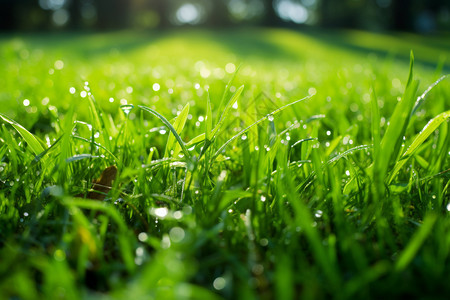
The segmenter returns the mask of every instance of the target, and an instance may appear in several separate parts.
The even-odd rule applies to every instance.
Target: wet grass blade
[[[424,218],[423,223],[418,231],[414,235],[411,239],[408,244],[405,248],[400,254],[398,259],[394,267],[395,271],[400,272],[404,270],[412,260],[415,256],[424,242],[431,232],[435,223],[437,220],[437,215],[431,214]]]
[[[213,159],[217,157],[226,147],[229,144],[234,140],[239,137],[246,132],[251,128],[259,124],[269,118],[273,118],[273,116],[281,112],[287,108],[295,104],[306,100],[310,98],[312,96],[308,96],[290,103],[283,106],[279,108],[267,115],[261,118],[252,124],[242,130],[224,143],[215,153],[212,158]]]
[[[389,166],[390,166],[400,150],[403,141],[403,137],[409,122],[411,114],[411,112],[415,102],[415,97],[418,87],[419,81],[413,79],[413,73],[414,57],[411,52],[410,71],[408,80],[405,91],[401,100],[397,104],[389,121],[389,125],[381,141],[378,159],[375,163],[375,171],[380,178],[384,178]]]
[[[36,137],[21,125],[15,121],[11,119],[5,115],[0,113],[0,118],[1,118],[6,122],[12,125],[14,128],[22,137],[28,145],[34,154],[37,156],[41,153],[45,151],[41,144]]]
[[[191,156],[182,140],[177,131],[169,121],[162,115],[156,111],[150,108],[145,106],[139,105],[138,107],[154,115],[160,119],[169,129],[170,130],[180,146],[185,156],[188,160],[191,160]]]
[[[181,134],[182,131],[184,127],[188,116],[189,110],[189,103],[185,105],[185,106],[180,113],[176,118],[173,124],[173,126],[178,135]],[[174,147],[175,140],[175,136],[171,133],[170,133],[166,144],[165,157],[169,157],[171,150],[173,150],[174,151],[172,155],[174,157],[176,157],[180,149],[181,149],[180,146],[176,147],[177,146]]]
[[[244,88],[244,84],[238,88],[238,89],[233,95],[227,103],[222,113],[220,118],[215,127],[210,134],[209,133],[210,138],[214,138],[214,137],[220,129],[227,117],[229,112],[231,109],[233,105],[241,94]]]
[[[445,75],[441,77],[432,84],[423,92],[421,96],[418,97],[415,103],[411,114],[414,114],[418,109],[423,104],[427,97],[429,92],[435,87],[442,81],[447,78],[449,78],[450,75]]]
[[[412,143],[397,162],[392,171],[388,183],[390,184],[404,164],[408,161],[408,159],[414,155],[420,145],[422,145],[425,140],[445,121],[450,117],[450,110],[440,114],[428,122],[422,130],[416,137]]]

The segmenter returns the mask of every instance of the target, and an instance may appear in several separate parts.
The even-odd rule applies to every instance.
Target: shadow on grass
[[[443,64],[443,73],[450,73],[450,37],[445,34],[438,36],[421,36],[414,34],[388,33],[381,34],[366,32],[352,31],[308,29],[301,31],[301,34],[306,35],[317,40],[327,47],[337,49],[337,48],[363,55],[373,54],[390,59],[394,58],[404,64],[409,65],[410,51],[414,52],[416,64],[421,65],[426,68],[435,69],[439,67],[439,64]]]
[[[101,56],[115,50],[125,54],[140,48],[158,44],[162,40],[169,40],[173,38],[186,39],[187,45],[198,47],[204,45],[208,49],[208,42],[228,51],[239,59],[250,60],[260,60],[264,63],[280,61],[294,61],[310,59],[332,59],[336,53],[348,52],[350,57],[353,53],[362,57],[372,53],[380,57],[390,59],[394,58],[401,63],[408,64],[410,50],[414,51],[417,64],[435,70],[439,64],[444,62],[443,71],[446,73],[450,72],[450,42],[446,41],[445,36],[424,36],[391,33],[385,34],[380,34],[356,31],[329,30],[306,28],[296,31],[284,29],[237,28],[218,30],[192,29],[185,29],[158,31],[82,32],[15,34],[19,37],[23,38],[31,48],[41,48],[59,52],[69,53],[82,58]],[[0,40],[7,40],[16,35],[0,35]],[[291,38],[296,41],[290,41],[282,40]],[[179,49],[182,56],[185,49]]]

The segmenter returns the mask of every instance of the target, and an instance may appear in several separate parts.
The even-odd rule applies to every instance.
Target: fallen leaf
[[[88,193],[86,198],[97,200],[101,201],[104,200],[108,192],[111,190],[113,181],[114,181],[117,175],[117,167],[113,165],[108,167],[102,172],[102,173],[99,178],[93,181],[92,191]]]

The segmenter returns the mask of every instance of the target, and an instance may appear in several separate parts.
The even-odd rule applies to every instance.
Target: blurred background
[[[450,1],[445,0],[302,0],[0,0],[0,31],[24,30],[29,31],[64,30],[112,30],[129,28],[140,29],[147,29],[195,26],[202,27],[230,27],[242,25],[253,26],[292,27],[319,26],[325,28],[350,28],[377,31],[391,30],[424,33],[428,34],[450,30]]]

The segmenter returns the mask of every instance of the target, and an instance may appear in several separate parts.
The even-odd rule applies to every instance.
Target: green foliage
[[[419,50],[409,63],[402,56],[382,56],[378,44],[376,54],[311,35],[271,29],[212,33],[204,31],[142,35],[134,33],[73,35],[69,38],[53,37],[0,38],[1,70],[6,75],[0,97],[0,295],[9,299],[63,298],[201,299],[393,298],[410,297],[448,298],[450,270],[449,171],[449,86],[439,72],[447,67],[428,68],[432,58]],[[103,201],[88,198],[100,183],[103,170],[114,164],[119,170]],[[415,49],[416,43],[403,37],[403,42]],[[413,72],[424,82],[421,87]],[[429,51],[436,58],[437,49]]]

